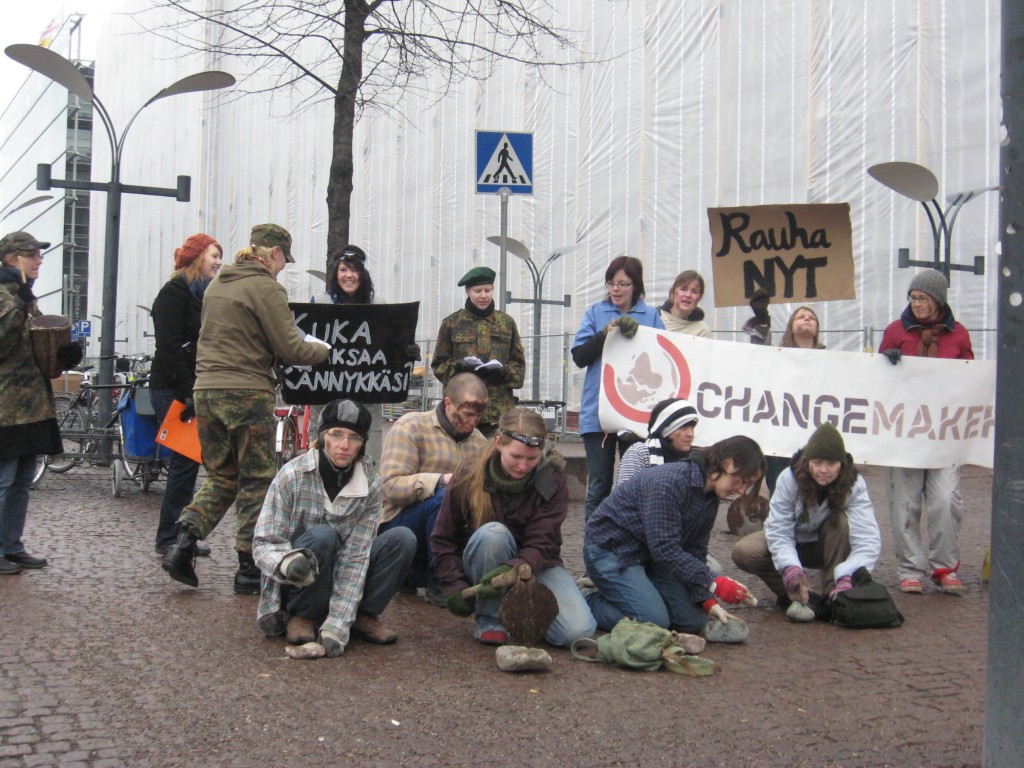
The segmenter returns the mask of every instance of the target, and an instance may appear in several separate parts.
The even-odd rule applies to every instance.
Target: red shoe
[[[899,585],[900,591],[904,593],[919,594],[923,592],[922,584],[920,579],[913,577],[902,579]]]
[[[505,645],[509,642],[509,636],[507,632],[501,629],[488,629],[480,633],[478,637],[479,642],[486,645],[500,646]]]
[[[961,581],[955,572],[950,572],[938,578],[933,578],[937,585],[941,588],[943,592],[950,594],[961,594],[964,588]]]

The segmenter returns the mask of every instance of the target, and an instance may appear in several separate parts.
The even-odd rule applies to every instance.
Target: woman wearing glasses
[[[664,628],[693,633],[704,631],[708,641],[742,641],[746,637],[725,626],[733,619],[718,603],[740,603],[748,597],[748,589],[730,578],[714,574],[706,564],[708,544],[720,501],[748,492],[763,476],[764,460],[760,446],[748,437],[735,435],[692,454],[691,460],[668,463],[648,468],[613,490],[586,522],[584,564],[596,589],[585,588],[586,599],[600,629],[611,630],[623,617],[652,622]]]
[[[499,421],[498,433],[481,456],[461,466],[446,494],[430,540],[437,571],[449,610],[460,617],[475,614],[477,624],[476,637],[482,644],[501,645],[509,641],[508,633],[499,621],[500,596],[475,600],[462,598],[463,588],[485,582],[521,563],[529,564],[537,578],[554,593],[560,611],[544,637],[549,644],[563,647],[596,631],[595,621],[572,577],[564,567],[560,558],[561,528],[569,507],[563,459],[557,453],[546,451],[547,428],[539,413],[515,407],[505,412]]]
[[[602,352],[606,335],[616,328],[627,338],[632,338],[640,325],[661,329],[665,328],[657,310],[644,302],[643,267],[638,258],[627,256],[620,256],[612,260],[605,273],[606,296],[588,309],[575,336],[571,352],[576,367],[587,368],[580,399],[579,428],[586,454],[588,484],[584,513],[587,519],[611,490],[616,450],[621,455],[629,445],[613,433],[604,433],[598,415]]]
[[[791,466],[778,477],[778,484],[770,502],[770,511],[763,530],[752,533],[740,540],[733,548],[732,559],[741,570],[759,576],[776,595],[780,606],[787,606],[787,615],[794,621],[811,621],[815,615],[813,607],[821,598],[812,599],[805,567],[821,569],[822,594],[832,597],[852,586],[851,576],[859,568],[874,569],[881,551],[880,531],[864,479],[858,475],[840,434],[830,423],[825,422],[812,435],[806,446],[795,455]]]
[[[957,574],[960,563],[958,539],[963,510],[959,486],[959,467],[948,467],[925,469],[891,467],[885,469],[899,585],[901,592],[916,594],[923,592],[923,582],[929,577],[944,592],[954,594],[962,593],[963,585]],[[893,364],[897,364],[902,355],[969,360],[974,358],[969,332],[954,317],[951,309],[946,302],[948,283],[942,272],[926,268],[912,279],[908,292],[908,304],[900,317],[886,328],[878,350]],[[923,502],[930,542],[927,552],[923,546],[920,529]]]

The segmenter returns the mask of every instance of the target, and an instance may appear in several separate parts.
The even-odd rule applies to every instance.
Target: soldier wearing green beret
[[[458,282],[458,286],[465,287],[467,297],[465,306],[442,321],[438,334],[432,366],[435,375],[445,386],[456,373],[471,372],[481,377],[487,385],[489,398],[487,410],[477,428],[488,438],[495,433],[501,413],[517,404],[511,391],[523,385],[525,369],[525,353],[515,321],[509,315],[496,310],[493,299],[495,271],[487,267],[479,266],[468,271]]]

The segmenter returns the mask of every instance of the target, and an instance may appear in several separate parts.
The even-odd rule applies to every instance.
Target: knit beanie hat
[[[934,269],[925,269],[912,278],[908,292],[916,290],[925,293],[933,298],[941,308],[945,306],[947,299],[948,281],[942,273]]]
[[[183,245],[175,250],[174,254],[175,258],[174,264],[176,270],[182,269],[193,263],[206,249],[209,245],[213,244],[220,248],[216,240],[208,235],[201,233],[197,233],[192,235],[186,239]]]
[[[844,443],[841,435],[831,423],[825,422],[819,426],[810,439],[803,451],[803,456],[807,459],[819,459],[843,462],[847,456]]]
[[[337,427],[347,428],[357,433],[365,441],[368,437],[372,419],[370,412],[362,405],[353,401],[345,399],[339,399],[333,401],[325,406],[321,413],[317,429],[317,434],[320,438],[326,430]]]
[[[651,412],[648,427],[649,438],[663,438],[680,428],[689,424],[696,424],[699,419],[696,409],[687,400],[680,398],[671,398],[659,402]]]

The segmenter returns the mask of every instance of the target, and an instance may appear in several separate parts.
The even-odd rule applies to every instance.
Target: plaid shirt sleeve
[[[381,460],[380,476],[383,483],[383,493],[389,507],[405,507],[427,498],[433,494],[441,473],[436,471],[430,472],[421,472],[420,467],[436,465],[427,454],[433,449],[445,450],[443,445],[433,446],[429,434],[423,435],[419,420],[427,421],[417,414],[410,414],[410,418],[402,417],[393,425],[384,442]]]

